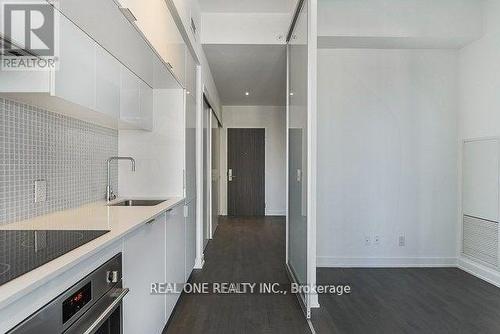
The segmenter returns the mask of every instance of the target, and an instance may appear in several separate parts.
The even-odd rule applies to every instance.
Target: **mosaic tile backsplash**
[[[106,170],[106,159],[118,154],[118,131],[57,114],[32,106],[0,98],[0,224],[10,223],[104,199],[107,175]],[[34,203],[35,180],[47,180],[47,197],[45,202]],[[112,172],[112,186],[117,189],[117,168],[115,163]]]

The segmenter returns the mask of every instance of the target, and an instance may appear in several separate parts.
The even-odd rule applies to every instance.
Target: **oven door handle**
[[[129,288],[112,288],[110,291],[93,305],[63,333],[66,334],[92,334],[99,330],[100,326],[107,320],[120,305],[125,295],[129,292]]]
[[[90,326],[83,334],[92,334],[96,332],[99,328],[115,310],[119,305],[122,301],[122,300],[129,291],[129,289],[127,288],[122,288],[120,292],[116,291],[118,294],[116,298],[96,319]]]

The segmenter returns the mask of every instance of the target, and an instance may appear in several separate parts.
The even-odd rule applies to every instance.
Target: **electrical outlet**
[[[380,243],[380,236],[378,235],[377,234],[374,238],[374,243],[375,245],[379,245]]]
[[[399,245],[400,247],[404,247],[406,243],[405,238],[405,237],[406,236],[402,235],[400,236],[399,237]]]
[[[46,201],[47,187],[47,185],[46,180],[36,180],[35,183],[34,199],[35,203],[44,202]]]
[[[371,244],[371,240],[370,236],[365,236],[365,246],[370,246]]]

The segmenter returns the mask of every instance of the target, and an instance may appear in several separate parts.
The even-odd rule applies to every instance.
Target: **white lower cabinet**
[[[181,294],[151,294],[151,283],[185,283],[185,228],[184,205],[177,205],[124,238],[123,251],[123,286],[130,289],[129,295],[124,301],[123,313],[124,325],[123,334],[135,334],[139,333],[160,334],[165,326],[180,295]]]
[[[144,225],[124,239],[123,252],[123,285],[131,290],[124,301],[123,310],[123,334],[134,334],[141,333],[156,334],[161,333],[166,323],[165,318],[165,295],[151,295],[151,284],[157,282],[165,282],[166,258],[166,227],[169,222],[164,213],[151,222]]]
[[[196,199],[192,199],[185,207],[186,212],[185,213],[185,250],[186,257],[185,266],[185,280],[187,281],[190,276],[195,264],[196,250]]]
[[[180,284],[185,282],[185,230],[184,207],[180,205],[175,208],[170,212],[167,213],[166,236],[167,243],[166,252],[167,261],[166,276],[166,282]],[[166,294],[166,318],[168,319],[180,295],[181,294]]]

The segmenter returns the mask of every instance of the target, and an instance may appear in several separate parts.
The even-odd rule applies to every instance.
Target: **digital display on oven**
[[[70,318],[91,301],[92,297],[91,288],[91,281],[84,286],[64,301],[62,306],[63,308],[62,313],[63,311],[63,323],[66,323]]]

